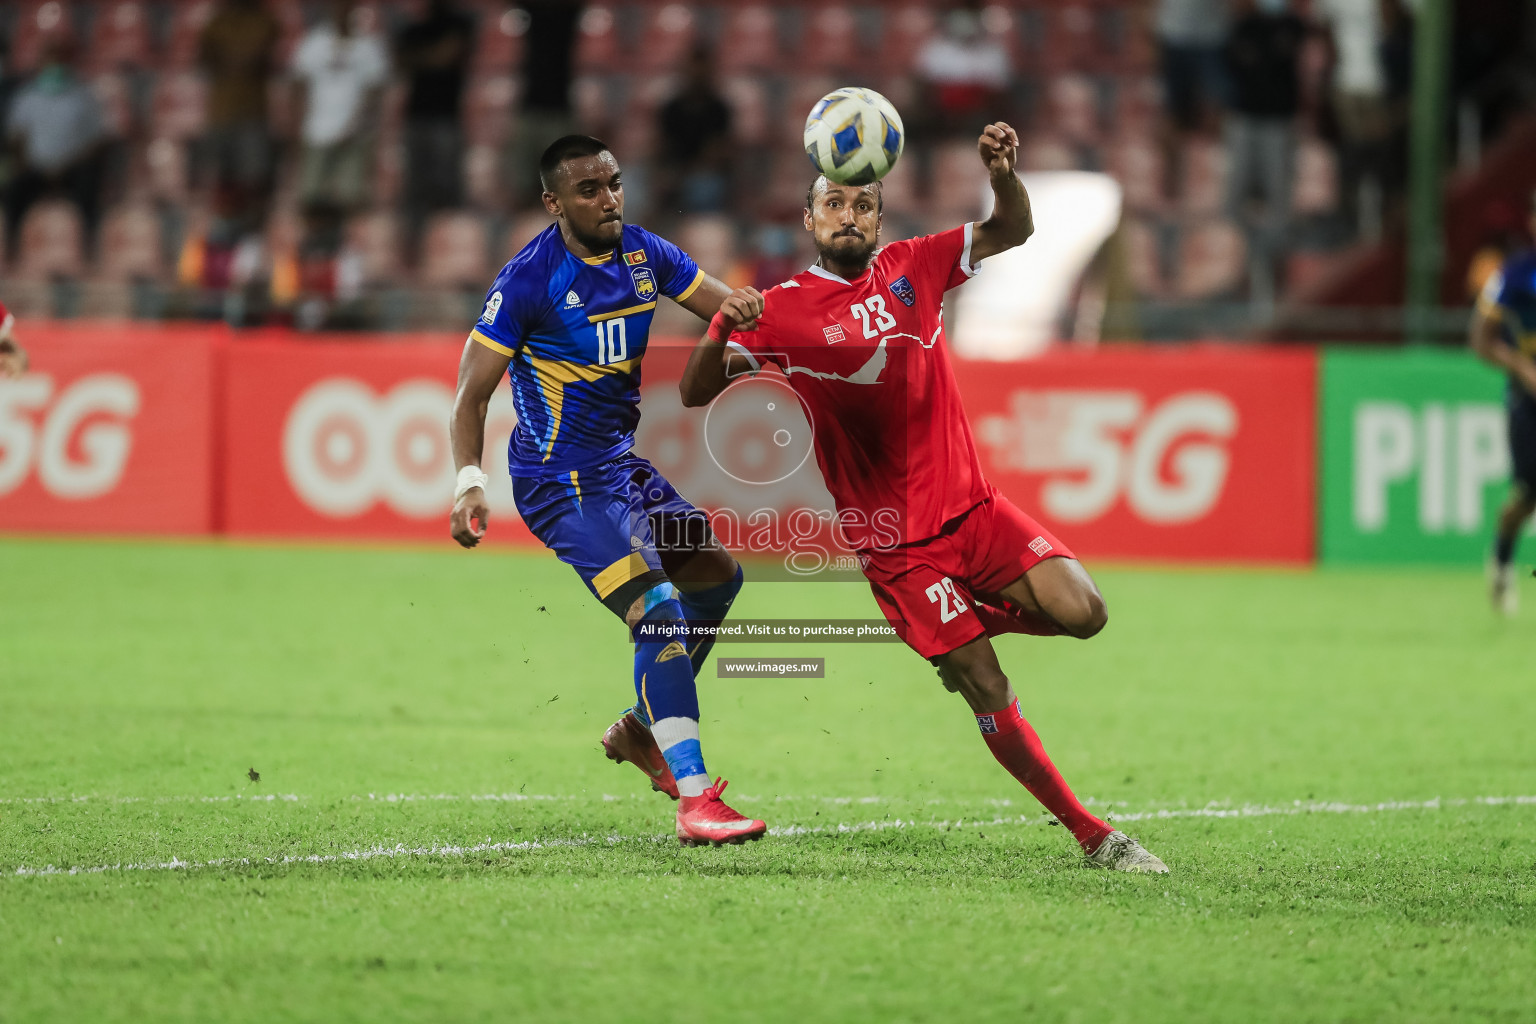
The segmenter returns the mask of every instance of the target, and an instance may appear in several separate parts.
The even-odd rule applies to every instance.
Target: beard
[[[853,265],[864,269],[868,267],[878,246],[874,240],[850,235],[838,235],[825,244],[819,239],[814,240],[821,262],[848,266]]]
[[[622,229],[623,223],[621,219],[600,224],[594,233],[583,232],[571,224],[571,233],[576,241],[593,253],[600,253],[612,250],[619,242],[622,237]],[[611,237],[605,235],[606,230],[612,232]]]

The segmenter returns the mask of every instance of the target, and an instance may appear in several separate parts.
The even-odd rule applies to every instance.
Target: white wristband
[[[475,488],[485,488],[489,480],[489,476],[476,465],[467,465],[459,470],[457,477],[454,499],[456,501],[468,491]]]

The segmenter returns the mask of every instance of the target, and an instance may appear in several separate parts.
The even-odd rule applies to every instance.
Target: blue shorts
[[[689,502],[645,459],[629,453],[614,460],[554,477],[512,477],[517,508],[530,531],[562,561],[572,566],[592,593],[621,619],[635,599],[657,583],[667,581],[659,551],[696,551],[711,544],[712,536],[707,515]]]

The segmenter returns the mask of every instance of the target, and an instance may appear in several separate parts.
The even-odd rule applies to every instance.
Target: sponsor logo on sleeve
[[[1052,545],[1043,537],[1037,537],[1028,544],[1028,548],[1039,557],[1043,557],[1052,550]]]
[[[912,307],[915,302],[915,290],[906,276],[902,276],[890,284],[890,290],[905,306]]]
[[[491,294],[479,319],[488,325],[493,325],[503,301],[502,293],[498,290]]]
[[[998,728],[996,722],[995,715],[988,714],[975,716],[981,733],[986,734],[998,734]]]

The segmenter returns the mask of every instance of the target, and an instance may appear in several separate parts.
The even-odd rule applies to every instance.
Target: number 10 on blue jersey
[[[602,366],[627,360],[627,340],[624,317],[618,317],[611,320],[601,321],[595,324],[598,347],[597,363]]]

